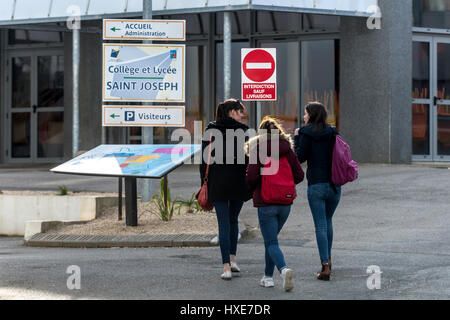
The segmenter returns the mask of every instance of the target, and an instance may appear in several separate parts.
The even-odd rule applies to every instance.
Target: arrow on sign
[[[109,116],[114,119],[120,117],[120,115],[113,114],[111,115]]]
[[[121,29],[114,27],[113,27],[110,29],[114,32],[117,30],[121,30]]]

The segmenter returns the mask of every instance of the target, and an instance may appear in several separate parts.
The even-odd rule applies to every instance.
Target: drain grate
[[[176,234],[144,235],[78,235],[56,234],[50,234],[40,233],[31,237],[25,244],[31,246],[41,246],[84,247],[107,247],[126,246],[132,247],[137,246],[160,247],[183,246],[211,246],[210,241],[215,235],[198,235]]]

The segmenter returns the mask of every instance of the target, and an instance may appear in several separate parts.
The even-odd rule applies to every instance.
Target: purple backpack
[[[358,166],[357,162],[353,161],[351,155],[350,148],[340,135],[336,135],[336,141],[333,149],[332,162],[332,181],[335,185],[340,186],[353,181],[358,178]]]

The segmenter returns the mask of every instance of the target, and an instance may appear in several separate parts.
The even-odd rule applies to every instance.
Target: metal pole
[[[79,150],[79,74],[80,52],[80,32],[79,28],[75,27],[72,31],[73,44],[72,47],[72,62],[73,84],[72,88],[73,92],[73,129],[72,136],[73,140],[72,151],[72,156],[75,157]]]
[[[153,192],[153,179],[142,179],[141,184],[141,198],[142,202],[149,202],[152,196]],[[153,144],[153,128],[149,127],[142,127],[142,144]],[[143,0],[143,19],[148,20],[152,20],[152,0]],[[142,41],[146,44],[150,44],[153,42],[146,40],[148,41]]]
[[[122,188],[123,190],[122,181],[122,177],[119,177],[119,190],[118,207],[118,220],[121,221],[122,219]]]
[[[224,54],[223,52],[224,60],[224,100],[231,98],[231,12],[224,12],[224,25],[223,29],[224,31],[223,40],[223,44]]]
[[[257,101],[256,106],[257,104],[256,109],[256,118],[257,116],[256,123],[256,128],[259,128],[259,126],[261,122],[261,109],[262,109],[261,105],[261,101]]]
[[[106,134],[106,127],[103,126],[102,128],[101,135],[101,144],[105,144],[107,143]]]

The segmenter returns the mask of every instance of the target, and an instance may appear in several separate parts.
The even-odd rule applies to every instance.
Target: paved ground
[[[255,237],[244,240],[239,246],[238,257],[243,271],[241,277],[225,282],[219,278],[221,271],[218,248],[78,249],[31,248],[22,246],[19,238],[0,238],[0,298],[108,299],[113,298],[140,299],[436,299],[450,299],[450,169],[418,166],[361,165],[359,180],[344,187],[342,200],[334,219],[335,236],[333,258],[334,277],[330,283],[319,282],[313,278],[319,264],[312,221],[306,199],[306,182],[298,187],[299,198],[296,202],[286,226],[282,232],[280,242],[288,263],[295,271],[295,290],[288,294],[280,289],[280,277],[275,277],[276,287],[272,289],[259,288],[258,282],[263,272],[263,246],[259,232],[254,232]],[[0,190],[13,188],[54,189],[64,181],[70,190],[114,191],[113,179],[107,179],[49,174],[46,170],[21,169],[0,169]],[[196,167],[185,167],[168,177],[172,193],[186,196],[197,190],[199,183]],[[81,271],[81,290],[68,290],[66,283],[69,276],[66,271],[69,265],[78,265]],[[366,268],[372,264],[381,268],[381,289],[368,290]],[[249,228],[257,227],[256,211],[247,202],[240,217]]]

